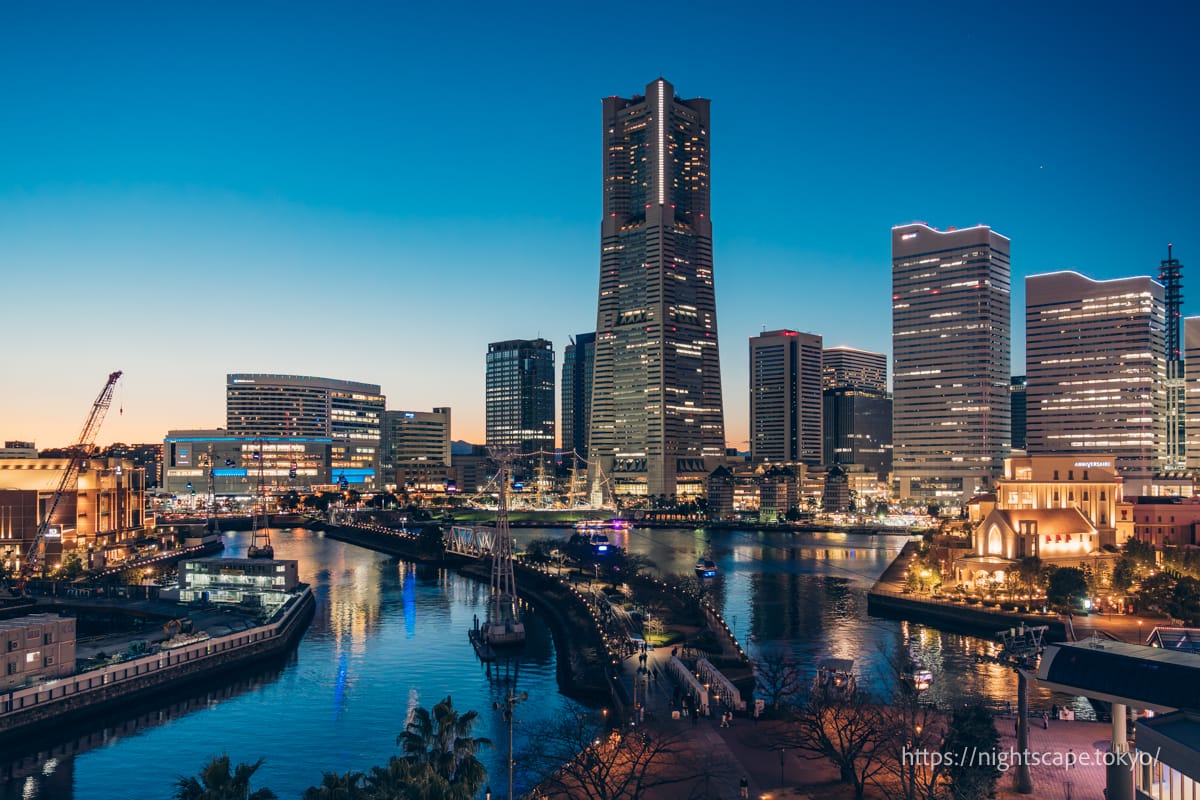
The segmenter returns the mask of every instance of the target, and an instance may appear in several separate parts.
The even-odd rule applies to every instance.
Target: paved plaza
[[[810,798],[816,800],[853,797],[852,788],[838,783],[838,773],[828,762],[771,746],[772,730],[778,723],[737,715],[729,728],[721,727],[719,711],[707,718],[671,717],[675,686],[665,670],[671,655],[670,646],[648,652],[645,673],[639,672],[640,661],[636,655],[624,659],[622,677],[631,698],[638,679],[637,699],[646,709],[645,725],[683,737],[684,747],[711,767],[707,774],[698,775],[693,787],[666,786],[646,793],[647,800],[670,800],[681,797],[737,798],[740,777],[747,777],[750,798]],[[1030,724],[1029,749],[1047,763],[1032,767],[1033,795],[1019,795],[1014,788],[1015,772],[1009,769],[999,781],[997,796],[1006,799],[1031,797],[1047,800],[1104,800],[1105,769],[1096,758],[1107,750],[1111,727],[1108,723],[1049,721],[1047,730],[1035,718]],[[1016,750],[1015,727],[1013,717],[997,719],[1001,750]],[[1076,762],[1071,768],[1061,766],[1070,759]],[[868,797],[879,795],[868,790]]]

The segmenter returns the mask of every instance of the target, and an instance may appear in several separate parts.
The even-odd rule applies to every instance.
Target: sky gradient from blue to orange
[[[483,441],[483,369],[488,341],[543,336],[554,341],[558,362],[570,335],[595,329],[600,193],[600,97],[636,94],[661,74],[685,97],[711,97],[715,261],[727,439],[743,448],[747,427],[747,340],[765,327],[821,332],[827,342],[890,352],[890,226],[919,219],[940,227],[986,223],[1013,239],[1014,372],[1023,372],[1023,276],[1071,267],[1098,279],[1155,273],[1169,240],[1184,264],[1184,298],[1200,288],[1200,95],[1193,49],[1200,13],[1189,3],[1089,4],[816,4],[629,6],[632,23],[583,4],[236,4],[46,3],[0,4],[0,279],[5,337],[0,353],[0,439],[32,439],[45,448],[70,442],[110,370],[126,371],[99,441],[160,441],[167,429],[223,425],[226,372],[309,374],[380,383],[394,409],[454,408],[454,438]]]

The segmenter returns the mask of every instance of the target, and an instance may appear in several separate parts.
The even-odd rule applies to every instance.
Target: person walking
[[[1047,712],[1043,711],[1042,716],[1043,726],[1044,730],[1048,730],[1048,724],[1049,716]]]
[[[749,794],[748,792],[749,788],[747,776],[743,775],[740,780],[739,785],[739,798],[748,798]]]

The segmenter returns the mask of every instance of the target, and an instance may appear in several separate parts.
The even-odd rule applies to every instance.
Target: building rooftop
[[[1083,642],[1055,644],[1047,647],[1038,669],[1037,680],[1046,688],[1159,711],[1182,709],[1200,709],[1200,655],[1178,650],[1112,641],[1091,640]]]
[[[4,620],[0,620],[0,631],[4,631],[21,630],[31,625],[40,625],[54,623],[69,618],[60,616],[56,614],[44,613],[37,613]]]
[[[1075,507],[1070,508],[1042,509],[997,509],[994,513],[1001,516],[1012,530],[1018,531],[1020,521],[1036,521],[1038,535],[1062,535],[1082,533],[1095,533],[1095,529],[1085,516]]]

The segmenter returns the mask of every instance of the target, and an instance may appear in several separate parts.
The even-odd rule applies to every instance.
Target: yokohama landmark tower
[[[713,270],[709,162],[709,100],[679,100],[671,84],[660,78],[647,86],[645,96],[603,100],[603,210],[599,291],[589,449],[592,495],[677,495],[680,499],[703,492],[707,475],[725,451]]]

